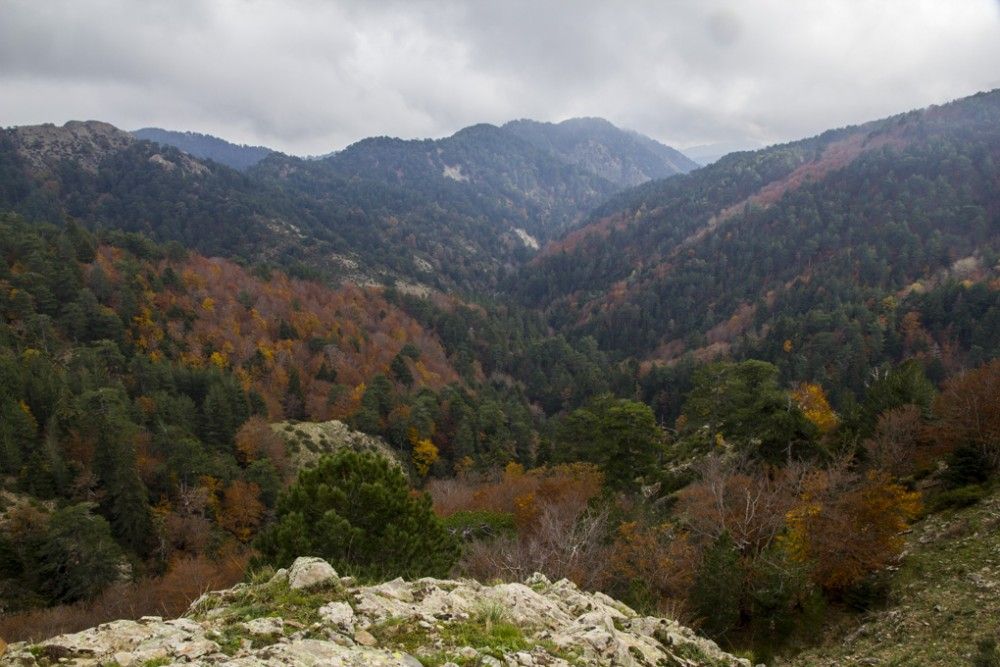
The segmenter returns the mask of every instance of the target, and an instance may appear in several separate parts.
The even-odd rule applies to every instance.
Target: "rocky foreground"
[[[566,579],[553,583],[538,573],[523,584],[483,585],[477,582],[425,579],[409,582],[399,579],[375,586],[358,586],[351,577],[341,577],[322,559],[300,557],[289,570],[280,570],[268,579],[202,595],[182,618],[170,620],[154,617],[108,623],[82,632],[59,636],[40,643],[11,645],[0,659],[0,665],[109,665],[147,667],[167,665],[306,665],[406,667],[475,665],[506,666],[749,666],[749,662],[730,655],[674,621],[642,616],[602,593],[584,593]]]

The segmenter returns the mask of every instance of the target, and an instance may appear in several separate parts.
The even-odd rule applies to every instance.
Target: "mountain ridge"
[[[634,186],[644,182],[688,172],[700,166],[681,152],[634,131],[622,130],[603,118],[584,117],[567,119],[558,123],[549,123],[523,119],[507,122],[502,127],[539,147],[552,153],[567,163],[575,164],[620,186]]]
[[[175,147],[197,158],[209,159],[241,171],[245,171],[258,163],[274,151],[268,147],[233,143],[215,136],[191,131],[174,131],[153,127],[147,127],[130,132],[136,138]]]

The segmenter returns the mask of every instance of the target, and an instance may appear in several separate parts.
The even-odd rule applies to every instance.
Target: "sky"
[[[556,121],[577,116],[599,116],[677,147],[714,143],[753,145],[785,141],[1000,87],[1000,0],[592,0],[556,1],[295,0],[0,0],[0,126],[98,119],[128,130],[149,126],[209,133],[239,143],[258,144],[295,154],[323,154],[368,136],[440,137],[477,122],[501,123],[516,118]]]

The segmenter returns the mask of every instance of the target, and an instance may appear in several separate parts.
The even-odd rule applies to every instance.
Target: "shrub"
[[[953,489],[942,492],[934,497],[931,502],[931,508],[935,511],[941,511],[947,509],[959,509],[971,506],[977,503],[985,497],[986,491],[983,486],[975,485],[970,485]]]
[[[288,566],[298,555],[323,557],[340,570],[367,578],[445,576],[458,557],[458,542],[433,514],[429,497],[412,493],[402,472],[377,455],[345,451],[321,457],[315,467],[301,471],[297,482],[280,497],[277,506],[277,522],[259,535],[257,545],[263,560],[276,566]]]

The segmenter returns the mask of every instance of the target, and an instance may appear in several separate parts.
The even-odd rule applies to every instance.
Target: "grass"
[[[212,614],[213,621],[220,624],[221,628],[207,636],[219,644],[222,652],[232,656],[242,647],[245,639],[249,639],[253,649],[277,643],[283,636],[279,634],[250,636],[242,624],[257,618],[276,617],[283,619],[286,632],[307,628],[320,621],[318,609],[330,601],[349,601],[345,591],[337,586],[307,592],[290,588],[286,580],[272,581],[273,570],[266,568],[251,574],[249,585],[234,591],[229,591],[224,598],[211,597],[203,601],[190,615],[197,620],[206,620],[213,609],[223,609],[219,615]]]
[[[525,636],[525,630],[512,621],[508,609],[498,601],[486,600],[466,619],[448,622],[433,628],[420,627],[414,619],[393,619],[368,629],[382,645],[394,647],[412,654],[427,667],[437,667],[447,662],[452,662],[461,666],[478,664],[478,658],[469,658],[459,655],[458,650],[465,647],[473,647],[480,653],[502,658],[504,654],[528,650],[539,644]]]

